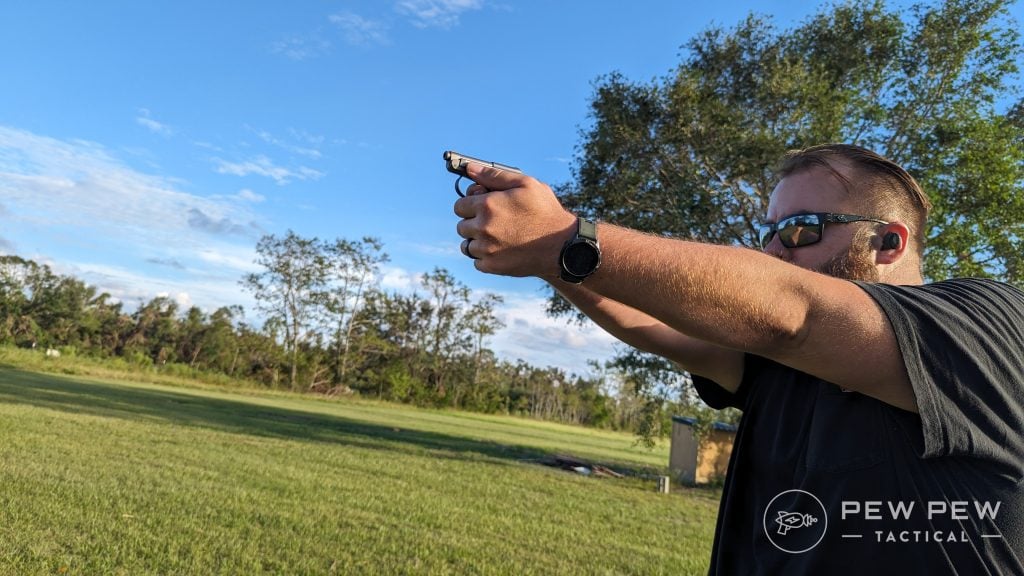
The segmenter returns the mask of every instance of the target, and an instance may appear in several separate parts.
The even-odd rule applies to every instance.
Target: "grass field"
[[[552,453],[567,454],[635,468],[663,466],[667,460],[666,446],[650,452],[632,446],[632,436],[513,418],[430,410],[348,399],[335,401],[292,395],[176,387],[29,372],[0,367],[0,574],[694,574],[706,572],[718,499],[717,490],[676,488],[672,495],[656,494],[653,480],[584,477],[528,462]]]

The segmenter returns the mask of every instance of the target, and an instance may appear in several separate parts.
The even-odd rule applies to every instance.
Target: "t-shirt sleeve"
[[[1009,466],[1019,477],[1024,456],[1024,294],[1010,285],[989,280],[959,279],[918,286],[896,286],[856,282],[880,305],[892,325],[916,398],[920,418],[923,449],[920,455],[925,458],[950,455],[982,457]]]
[[[764,360],[759,357],[747,353],[744,357],[744,370],[740,385],[735,392],[730,392],[709,378],[691,374],[694,387],[702,401],[713,409],[722,409],[730,407],[743,409],[749,389],[748,380],[756,374],[758,369],[757,365]]]

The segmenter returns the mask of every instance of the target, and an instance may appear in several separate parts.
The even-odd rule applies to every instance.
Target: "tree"
[[[190,368],[195,368],[203,351],[205,335],[209,329],[208,320],[200,308],[192,306],[186,313],[179,326],[179,337],[177,357],[180,361],[188,364]]]
[[[214,313],[210,315],[208,324],[199,333],[200,341],[195,347],[200,360],[204,367],[215,369],[227,375],[234,375],[237,367],[241,350],[240,339],[236,333],[235,322],[244,316],[244,312],[239,305],[218,308]]]
[[[591,105],[593,124],[585,133],[574,166],[574,181],[559,187],[559,192],[571,207],[604,220],[655,233],[718,243],[756,246],[755,224],[764,214],[775,179],[771,170],[787,150],[828,142],[854,143],[876,150],[903,165],[919,180],[935,206],[929,229],[925,273],[931,280],[956,275],[983,275],[1024,286],[1024,119],[1019,102],[1013,110],[1001,111],[1011,94],[1022,47],[1003,0],[948,0],[935,6],[916,6],[907,20],[881,2],[840,4],[825,10],[792,30],[777,31],[766,18],[751,15],[732,30],[708,29],[685,45],[685,59],[672,75],[649,84],[629,82],[618,73],[599,79]]]
[[[447,386],[452,372],[460,363],[469,369],[464,371],[467,380],[473,380],[475,372],[474,363],[480,360],[486,338],[503,325],[494,313],[494,308],[504,300],[499,295],[485,294],[474,302],[470,289],[454,278],[448,270],[436,267],[432,272],[424,275],[420,283],[429,293],[428,308],[430,315],[426,326],[427,332],[422,335],[422,348],[432,361],[431,377],[438,399],[444,398],[448,393]],[[453,383],[456,387],[452,401],[457,404],[460,393],[457,378]]]
[[[504,322],[495,314],[495,308],[504,302],[503,296],[491,293],[487,293],[471,305],[466,317],[465,327],[473,337],[472,350],[472,376],[469,385],[470,390],[475,390],[479,382],[481,369],[485,364],[485,356],[488,351],[485,346],[486,340],[504,326]],[[456,390],[454,404],[459,405],[460,390]]]
[[[652,233],[716,243],[756,247],[755,223],[763,216],[774,184],[773,168],[787,150],[828,142],[854,143],[873,149],[903,165],[922,185],[935,207],[926,234],[925,276],[932,280],[962,275],[995,277],[1024,287],[1024,100],[1008,107],[1021,53],[1019,34],[1002,0],[947,0],[932,6],[918,6],[903,15],[880,2],[849,2],[828,7],[796,28],[779,32],[767,18],[751,15],[730,31],[712,27],[686,43],[681,65],[665,78],[647,83],[630,81],[615,72],[598,80],[591,104],[592,125],[584,131],[573,167],[573,181],[556,188],[567,205],[580,213]],[[572,308],[556,294],[550,301],[549,312],[562,315]],[[643,372],[646,360],[634,355],[634,369]]]
[[[125,340],[124,346],[127,352],[132,355],[134,360],[144,362],[148,365],[153,363],[162,364],[177,361],[178,325],[177,321],[178,303],[164,296],[158,296],[141,306],[132,316],[134,324]]]
[[[41,332],[32,312],[33,285],[39,285],[34,278],[41,273],[40,266],[33,262],[12,255],[0,256],[0,342],[22,345],[34,345],[41,336]]]
[[[363,311],[364,323],[369,328],[365,337],[375,343],[375,364],[368,371],[377,381],[364,383],[379,396],[401,401],[411,400],[421,395],[429,369],[425,351],[429,323],[433,312],[428,302],[416,293],[407,295],[374,291],[368,297]]]
[[[389,261],[388,255],[383,252],[383,246],[379,239],[366,237],[357,242],[340,239],[326,247],[328,274],[330,285],[325,295],[326,322],[332,327],[334,343],[334,363],[335,367],[334,382],[336,386],[345,385],[350,366],[361,314],[368,292],[377,289],[373,281],[381,265]]]
[[[300,348],[314,328],[319,309],[323,305],[329,270],[320,240],[301,238],[290,229],[282,239],[273,235],[265,235],[258,242],[256,248],[257,256],[256,263],[262,267],[263,271],[246,275],[241,283],[244,288],[252,292],[257,301],[257,308],[265,315],[268,322],[277,323],[283,328],[285,350],[289,358],[290,367],[289,386],[294,389],[297,385]]]

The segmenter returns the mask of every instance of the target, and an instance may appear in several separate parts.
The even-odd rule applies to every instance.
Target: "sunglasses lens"
[[[783,245],[790,248],[812,244],[818,242],[821,238],[822,227],[820,219],[815,215],[800,215],[785,219],[779,223],[778,234]]]
[[[762,249],[768,245],[775,233],[774,227],[769,224],[758,224],[758,238]]]

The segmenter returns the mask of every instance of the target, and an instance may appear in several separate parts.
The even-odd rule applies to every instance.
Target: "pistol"
[[[523,172],[518,168],[502,164],[496,162],[488,161],[472,157],[450,150],[444,152],[443,157],[446,163],[446,170],[459,176],[455,183],[455,190],[460,197],[464,197],[465,193],[459,188],[459,183],[463,177],[468,178],[466,171],[468,163],[473,162],[499,169],[519,173]]]

